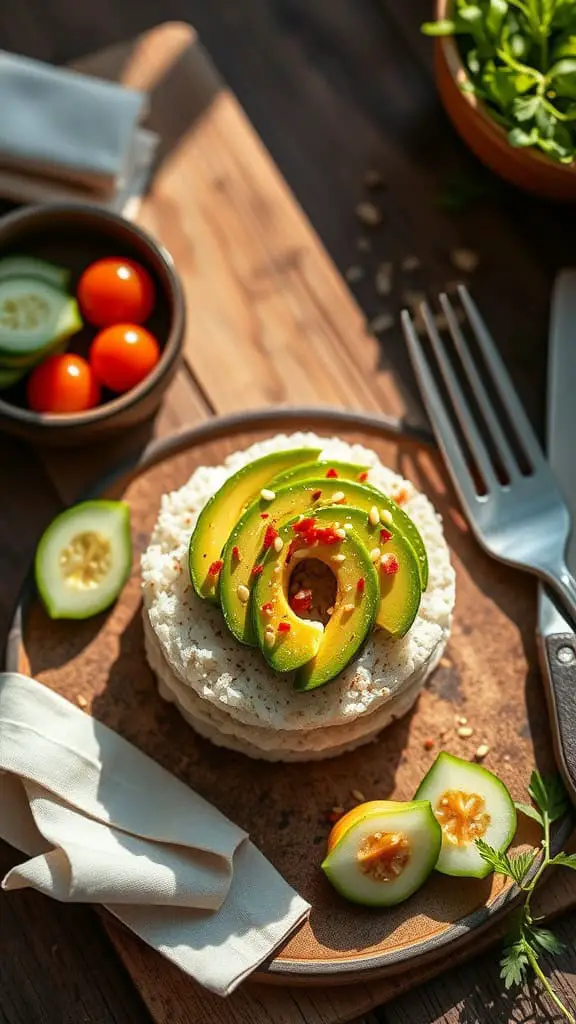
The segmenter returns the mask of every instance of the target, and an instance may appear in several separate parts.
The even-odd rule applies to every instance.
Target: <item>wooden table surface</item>
[[[70,0],[20,0],[14,8],[0,10],[0,46],[57,62],[72,60],[172,17],[193,22],[216,64],[242,103],[340,270],[362,263],[369,271],[351,287],[369,319],[383,306],[373,287],[374,268],[381,262],[417,254],[426,270],[426,287],[436,289],[454,274],[448,252],[459,245],[478,251],[482,263],[474,279],[474,292],[501,339],[502,349],[525,402],[539,429],[543,419],[547,309],[555,270],[573,260],[574,212],[516,195],[483,174],[453,136],[439,107],[432,83],[429,44],[418,35],[418,23],[430,13],[424,0],[399,5],[396,0],[217,0],[131,0],[120,5],[108,0],[85,6]],[[91,910],[57,905],[29,892],[0,899],[0,1021],[10,1024],[113,1024],[146,1021],[149,1015]],[[386,1005],[375,1014],[381,1024],[459,1024],[555,1021],[549,1010],[532,997],[503,999],[495,951]],[[61,506],[61,498],[38,453],[21,443],[0,440],[1,505],[0,633],[4,633],[20,580],[42,528]],[[400,384],[404,404],[416,416],[422,416],[397,324],[383,335],[377,364],[382,377],[392,373]],[[364,175],[373,166],[382,169],[387,187],[378,197],[385,215],[369,253],[358,252],[357,239],[365,233],[353,210],[366,193]],[[574,1001],[576,973],[576,913],[570,913],[555,928],[572,949],[555,962],[557,985],[567,1001]],[[0,846],[0,875],[19,859],[17,852]],[[389,306],[398,306],[405,297],[397,287]]]

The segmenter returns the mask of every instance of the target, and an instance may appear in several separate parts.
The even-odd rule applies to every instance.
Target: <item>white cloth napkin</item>
[[[14,673],[0,673],[0,837],[32,858],[11,870],[1,884],[6,891],[30,886],[61,901],[99,902],[140,937],[212,991],[226,996],[252,971],[304,920],[310,908],[248,839],[247,834],[216,809],[124,739],[33,679]]]

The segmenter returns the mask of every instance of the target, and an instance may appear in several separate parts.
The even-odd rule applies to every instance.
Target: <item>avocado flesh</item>
[[[338,477],[328,477],[328,479],[334,479],[351,480],[359,482],[364,482],[359,478],[368,472],[368,467],[353,463],[334,460],[320,460],[311,464],[301,465],[278,475],[272,482],[271,487],[282,487],[289,483],[295,483],[302,480],[308,480],[312,477],[326,479],[328,471],[335,471]]]
[[[339,492],[344,494],[347,503],[340,506],[338,520],[344,522],[348,511],[352,508],[368,513],[374,507],[389,508],[382,494],[369,486],[351,481],[321,477],[289,484],[277,489],[274,501],[268,503],[259,498],[248,508],[231,533],[222,555],[224,563],[220,575],[219,596],[226,624],[236,638],[247,646],[257,646],[258,642],[247,604],[243,604],[238,597],[238,586],[243,585],[250,590],[253,584],[252,568],[262,560],[264,539],[267,527],[275,524],[276,528],[286,519],[301,514],[314,515]],[[393,522],[364,527],[364,541],[369,551],[380,545],[382,553],[396,555],[401,570],[394,575],[381,575],[383,600],[378,609],[377,624],[394,636],[404,636],[414,620],[421,599],[420,563],[402,528],[406,515],[391,502]],[[380,544],[380,532],[385,527],[393,535],[387,543]],[[262,520],[261,513],[267,514],[269,518]],[[234,554],[237,547],[240,559]]]
[[[267,487],[270,480],[284,470],[307,461],[317,461],[319,449],[306,448],[280,451],[269,454],[246,465],[229,477],[203,508],[199,516],[190,540],[189,551],[189,568],[191,581],[198,596],[218,604],[218,575],[209,575],[210,566],[219,559],[228,538],[235,525],[246,509],[259,495],[260,490]]]
[[[418,530],[413,521],[397,503],[369,482],[359,479],[365,472],[369,472],[369,468],[350,463],[323,460],[296,467],[282,474],[273,481],[275,487],[279,489],[289,483],[305,482],[308,487],[312,480],[315,484],[326,483],[326,472],[333,467],[339,474],[339,478],[327,479],[329,483],[343,484],[346,480],[360,484],[372,492],[373,498],[372,504],[376,504],[381,509],[385,509],[391,513],[396,530],[401,531],[413,548],[418,560],[422,591],[427,589],[429,570],[426,548]]]
[[[351,509],[348,515],[356,528],[336,544],[317,544],[309,547],[293,528],[300,516],[280,525],[279,535],[285,544],[279,554],[272,547],[264,557],[262,573],[256,578],[250,601],[252,620],[259,645],[268,663],[279,672],[300,668],[294,686],[301,690],[313,689],[327,682],[339,673],[357,652],[374,625],[379,603],[378,577],[367,550],[358,538],[358,532],[367,515],[359,510]],[[316,631],[315,644],[309,644],[311,628],[318,625],[295,615],[290,607],[288,594],[291,572],[299,558],[315,558],[325,563],[334,572],[337,582],[337,592],[333,613],[323,631]],[[341,506],[325,507],[314,515],[318,525],[326,527],[341,519]],[[282,634],[277,627],[282,622],[290,623],[290,631]],[[267,629],[274,631],[274,643],[269,645],[265,636]],[[357,583],[361,576],[364,580],[363,593],[358,592]],[[332,557],[339,554],[344,555],[344,561],[335,563]],[[298,540],[298,548],[290,555],[291,543]],[[265,614],[267,604],[272,604],[273,615]],[[309,657],[310,647],[316,646],[315,652]]]

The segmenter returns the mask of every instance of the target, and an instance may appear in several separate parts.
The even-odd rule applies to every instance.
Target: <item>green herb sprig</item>
[[[545,778],[535,770],[532,774],[528,790],[534,804],[516,803],[517,810],[539,823],[543,831],[541,843],[537,849],[510,855],[499,852],[480,839],[475,842],[482,857],[498,873],[512,879],[525,895],[524,900],[513,929],[507,937],[500,965],[502,978],[507,989],[525,982],[529,968],[535,973],[553,1003],[570,1024],[576,1024],[576,1018],[563,1003],[542,971],[539,960],[542,953],[560,954],[565,947],[550,930],[538,926],[532,914],[531,903],[534,892],[544,873],[550,866],[557,865],[576,870],[576,854],[559,853],[552,858],[550,852],[550,826],[569,810],[569,800],[560,777]]]
[[[570,164],[576,159],[576,3],[572,0],[453,0],[453,18],[423,24],[422,31],[429,36],[458,35],[461,54],[470,78],[465,86],[486,103],[494,120],[507,130],[509,143],[515,147],[536,147],[557,163]]]

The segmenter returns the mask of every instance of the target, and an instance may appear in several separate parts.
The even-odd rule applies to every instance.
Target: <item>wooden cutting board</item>
[[[183,277],[190,317],[184,364],[153,430],[161,435],[217,412],[288,402],[316,402],[402,414],[406,410],[390,373],[382,367],[378,342],[366,333],[362,315],[234,98],[223,85],[187,25],[165,25],[128,45],[90,59],[83,68],[152,91],[151,124],[163,137],[158,172],[138,220],[170,248]],[[157,1021],[286,1022],[304,1017],[309,1024],[329,1024],[350,1019],[445,967],[445,960],[383,981],[338,988],[288,989],[248,985],[224,1003],[206,993],[131,936],[108,924],[112,939]],[[63,500],[72,500],[112,459],[109,450],[89,454],[47,453],[44,458]],[[554,913],[576,904],[574,885],[563,875],[542,894],[543,912]],[[508,634],[514,649],[508,655],[533,666],[536,662],[530,624],[511,621]],[[486,568],[489,579],[497,582],[486,607],[502,599],[514,574]],[[125,439],[113,454],[116,458],[145,438],[144,432]],[[433,481],[441,498],[445,486],[438,474]],[[529,583],[516,577],[515,588],[531,589]],[[474,941],[473,953],[490,937]],[[510,611],[505,602],[499,613],[505,618]],[[530,597],[520,600],[529,613]],[[448,667],[445,686],[453,685]],[[458,955],[469,955],[473,951],[462,947]]]

